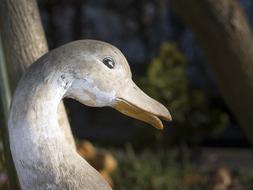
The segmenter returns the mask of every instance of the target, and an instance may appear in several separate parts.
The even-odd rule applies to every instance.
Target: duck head
[[[150,124],[159,129],[163,129],[163,124],[159,118],[169,121],[171,120],[171,116],[168,110],[161,104],[147,95],[133,82],[130,68],[126,59],[119,49],[107,43],[93,40],[82,40],[70,44],[71,47],[64,46],[73,50],[71,54],[65,55],[65,59],[71,60],[73,66],[72,71],[72,77],[73,79],[66,94],[67,97],[71,97],[86,105],[96,107],[110,106],[122,113],[126,115]],[[63,47],[61,51],[65,51]]]

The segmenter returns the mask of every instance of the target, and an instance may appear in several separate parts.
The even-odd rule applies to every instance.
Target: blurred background
[[[99,149],[108,151],[113,158],[113,171],[110,175],[110,182],[115,189],[124,190],[128,189],[135,190],[202,189],[224,190],[229,189],[253,189],[252,140],[237,119],[236,113],[230,109],[229,100],[224,100],[223,92],[219,83],[222,79],[217,80],[216,74],[217,68],[209,63],[223,57],[231,56],[225,52],[217,55],[215,60],[209,59],[210,54],[205,52],[213,49],[204,45],[209,43],[209,33],[204,40],[198,32],[198,25],[209,26],[210,21],[195,20],[196,24],[186,15],[182,17],[177,10],[180,5],[173,5],[167,0],[120,0],[39,0],[38,4],[43,25],[50,50],[71,41],[81,39],[95,39],[108,42],[119,48],[127,58],[133,74],[133,78],[140,88],[152,97],[163,103],[171,112],[173,119],[172,123],[164,123],[165,127],[164,131],[159,131],[143,123],[127,117],[110,108],[94,108],[86,107],[71,99],[64,100],[74,136],[80,147],[80,151],[85,151],[87,147],[94,146],[83,140],[91,141]],[[240,0],[237,7],[245,16],[249,28],[253,28],[253,0]],[[210,26],[210,32],[218,32],[222,21],[216,25]],[[0,177],[2,185],[6,180],[5,169],[2,165],[3,171]],[[231,68],[225,68],[222,72],[226,73]],[[192,14],[193,20],[197,18]],[[204,12],[205,5],[201,8]],[[227,29],[228,35],[231,30]],[[237,79],[232,76],[231,80]],[[224,2],[235,2],[228,0]],[[239,23],[240,27],[245,27]],[[220,46],[218,41],[216,46]]]

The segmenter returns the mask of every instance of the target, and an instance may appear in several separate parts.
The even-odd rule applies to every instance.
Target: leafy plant
[[[229,119],[227,114],[209,103],[207,98],[203,92],[190,84],[186,74],[186,70],[187,62],[185,58],[175,45],[170,43],[165,43],[160,47],[159,56],[150,63],[147,70],[147,77],[141,79],[140,82],[141,87],[150,95],[161,102],[167,107],[168,107],[172,115],[173,121],[173,131],[174,141],[181,143],[183,142],[192,145],[196,145],[200,143],[203,138],[218,135],[228,124]]]
[[[126,152],[117,153],[116,157],[117,157],[120,166],[117,171],[113,176],[114,183],[115,185],[114,189],[125,190],[143,190],[141,189],[150,190],[154,190],[179,189],[179,182],[178,178],[180,178],[181,172],[178,168],[178,164],[171,164],[176,163],[171,160],[176,156],[172,154],[170,155],[166,152],[160,151],[153,154],[148,150],[143,151],[141,154],[137,154],[132,148],[133,147],[127,145]]]
[[[183,167],[178,159],[178,149],[158,149],[154,150],[149,148],[138,152],[129,145],[127,145],[125,150],[114,150],[113,152],[119,163],[119,167],[113,175],[114,186],[113,189],[122,190],[196,190],[201,190],[205,189],[209,190],[214,189],[222,189],[240,189],[251,190],[253,187],[253,175],[250,170],[246,172],[243,168],[238,168],[231,165],[231,169],[225,168],[222,165],[214,167],[213,165],[205,165],[209,163],[204,160],[194,161],[188,160],[187,167]],[[225,169],[227,172],[218,172]]]

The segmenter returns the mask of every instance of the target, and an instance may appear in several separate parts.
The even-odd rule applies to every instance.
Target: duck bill
[[[158,118],[160,118],[167,121],[171,121],[172,119],[170,114],[166,107],[160,103],[153,99],[147,95],[131,80],[129,80],[120,91],[120,94],[117,95],[116,102],[113,107],[120,112],[126,115],[131,117],[145,122],[149,124],[158,129],[163,129],[163,125],[160,119]]]

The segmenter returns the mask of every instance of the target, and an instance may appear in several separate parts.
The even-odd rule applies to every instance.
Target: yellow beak
[[[163,129],[163,125],[160,119],[159,118],[163,119],[167,121],[171,121],[172,119],[170,114],[168,110],[160,103],[153,99],[147,95],[131,80],[130,80],[121,88],[120,92],[117,96],[116,102],[114,106],[113,107],[120,112],[126,115],[145,122],[148,123],[158,129]]]

